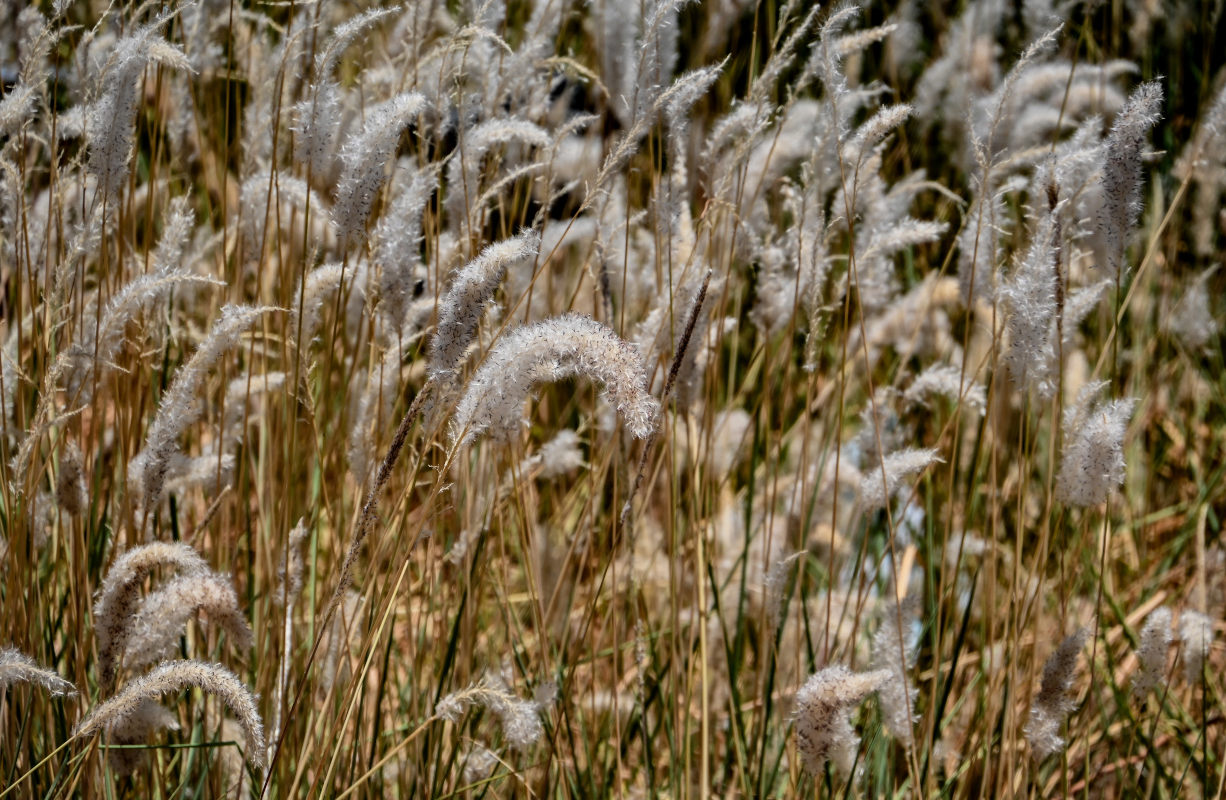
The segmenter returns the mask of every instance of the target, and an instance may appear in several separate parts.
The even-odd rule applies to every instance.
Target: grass
[[[832,14],[766,1],[752,6],[410,4],[358,34],[331,75],[315,75],[316,55],[363,7],[334,4],[67,5],[4,16],[1,103],[34,91],[27,111],[0,119],[0,342],[0,564],[0,641],[75,685],[77,695],[55,696],[0,663],[0,797],[636,797],[640,796],[1221,797],[1226,781],[1221,642],[1189,681],[1185,620],[1204,612],[1219,635],[1226,606],[1226,382],[1223,358],[1221,144],[1184,171],[1226,80],[1226,28],[1215,6],[1177,3],[1160,15],[1124,2],[1069,9],[1061,32],[1031,66],[1066,66],[975,149],[968,126],[1042,27],[991,4],[867,7],[830,29]],[[254,696],[268,750],[245,753],[246,736],[213,692],[192,688],[160,698],[170,723],[81,737],[77,724],[116,692],[102,675],[97,597],[118,556],[153,541],[189,543],[232,588],[255,644],[241,649],[206,607],[142,609],[178,632],[169,658],[224,664]],[[1005,363],[1015,306],[1000,298],[965,303],[957,279],[981,246],[998,282],[1018,275],[1049,202],[1038,174],[1048,154],[1090,165],[1061,174],[1055,260],[1065,304],[1099,279],[1102,150],[1069,154],[1076,127],[1099,144],[1129,95],[1146,79],[1162,86],[1161,119],[1145,134],[1140,218],[1123,251],[1129,268],[1063,333],[1049,396],[1018,386]],[[660,409],[653,435],[634,439],[597,382],[578,376],[535,386],[520,429],[463,444],[449,425],[472,376],[517,325],[587,313],[627,342]],[[859,742],[840,740],[855,768],[804,769],[793,700],[810,675],[834,664],[910,682],[911,746],[891,727],[885,692],[845,709]],[[1103,399],[1135,399],[1123,429],[1124,479],[1097,505],[1066,504],[1059,472],[1079,428],[1060,425],[1082,385],[1104,379]],[[374,105],[411,90],[428,102],[399,132],[359,237],[340,237],[332,206],[345,167],[337,155]],[[456,271],[488,245],[528,229],[543,234],[539,254],[510,263],[484,299],[459,309],[478,323],[454,375],[429,371],[437,320]],[[121,91],[116,41],[168,12],[135,78],[130,158],[115,192],[98,192],[95,162],[106,99]],[[203,370],[189,404],[164,403],[227,305],[269,307]],[[1161,606],[1176,618],[1159,686],[1141,702],[1131,695],[1145,618]],[[294,155],[324,79],[336,83],[335,140],[315,166]],[[941,459],[903,475],[882,508],[866,508],[865,483],[881,475],[881,455],[931,447]],[[130,467],[160,415],[173,430],[160,493]],[[1069,702],[1056,753],[1039,759],[1027,724],[1043,699]],[[1067,692],[1045,692],[1044,665],[1062,639],[1088,628]],[[985,173],[1001,194],[998,254],[976,230],[977,184]],[[914,113],[861,154],[853,137],[881,106],[912,101]],[[152,274],[174,279],[118,314],[113,340],[102,340],[108,305]],[[481,139],[479,124],[508,117],[537,127],[551,144],[533,147],[523,132]],[[915,377],[938,365],[953,369],[955,392],[916,400]],[[165,564],[135,582],[134,607],[176,578]],[[470,196],[446,168],[487,149]],[[433,168],[440,186],[408,212],[397,201]],[[946,223],[895,247],[887,239],[909,221]],[[661,96],[697,84],[673,127]],[[736,109],[752,111],[722,144],[711,137]],[[838,71],[808,59],[841,47]],[[171,199],[191,214],[176,240]],[[1136,69],[1082,77],[1121,58]],[[723,64],[709,88],[691,69]],[[1035,108],[1059,120],[1026,130]],[[141,676],[120,664],[118,688]],[[904,26],[848,40],[890,21]],[[779,61],[794,33],[798,57]]]

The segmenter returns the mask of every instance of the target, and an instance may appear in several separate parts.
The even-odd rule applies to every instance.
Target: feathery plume
[[[414,171],[407,185],[400,192],[394,194],[389,206],[376,222],[373,238],[374,262],[378,270],[378,293],[381,310],[390,320],[392,330],[401,330],[409,303],[420,293],[433,299],[433,286],[428,284],[430,275],[424,269],[420,271],[420,286],[413,280],[421,261],[422,217],[428,203],[438,186],[438,171],[435,167]]]
[[[167,476],[169,457],[176,450],[178,436],[200,417],[202,410],[199,400],[208,372],[225,354],[237,344],[240,336],[265,312],[277,310],[271,307],[225,306],[206,338],[197,349],[187,364],[180,368],[162,400],[155,418],[148,431],[144,447],[128,464],[129,484],[135,488],[147,509],[155,508],[160,499]]]
[[[159,31],[170,16],[165,14],[151,24],[142,27],[117,42],[102,83],[103,93],[88,111],[89,172],[97,176],[100,190],[104,195],[113,195],[127,178],[132,149],[140,77],[149,62],[190,71],[190,64],[184,53],[160,38]]]
[[[217,624],[227,632],[232,642],[241,650],[246,651],[253,643],[253,633],[239,609],[237,597],[230,579],[213,573],[197,573],[177,576],[145,597],[128,627],[129,633],[124,660],[125,667],[135,670],[162,660],[173,653],[189,619],[198,611],[206,614],[211,623]]]
[[[155,542],[131,550],[119,557],[108,570],[95,600],[93,613],[98,647],[99,671],[104,688],[113,685],[119,658],[131,633],[131,618],[136,608],[141,584],[151,570],[165,566],[173,567],[182,575],[206,574],[209,570],[206,562],[191,546],[181,543]]]
[[[999,290],[999,295],[1009,311],[1006,321],[1008,344],[1005,360],[1016,385],[1025,390],[1035,391],[1040,397],[1049,397],[1054,390],[1055,351],[1051,339],[1052,324],[1057,312],[1057,271],[1052,267],[1058,257],[1057,233],[1059,226],[1056,207],[1045,211],[1040,218],[1026,256]]]
[[[33,659],[13,648],[0,648],[0,693],[15,683],[32,683],[37,684],[48,690],[53,695],[73,695],[77,693],[73,684],[51,670],[39,667]]]
[[[313,87],[310,97],[296,104],[293,109],[295,141],[294,158],[296,162],[307,164],[311,172],[318,177],[328,176],[332,164],[331,160],[341,117],[341,89],[332,76],[336,65],[344,51],[364,33],[381,20],[396,13],[397,8],[370,9],[337,27],[325,48],[316,58]]]
[[[1141,213],[1142,149],[1149,131],[1159,119],[1163,95],[1160,82],[1152,81],[1138,87],[1116,118],[1102,151],[1105,159],[1101,181],[1101,199],[1103,207],[1097,221],[1102,250],[1102,264],[1111,276],[1119,274],[1124,266],[1124,249]]]
[[[183,660],[164,662],[148,673],[127,684],[115,695],[92,709],[74,730],[74,736],[88,738],[102,731],[121,726],[131,715],[141,712],[146,701],[189,687],[195,687],[221,698],[241,726],[245,736],[245,753],[248,760],[259,769],[265,766],[265,750],[263,726],[253,694],[236,676],[222,665]]]
[[[1185,609],[1181,614],[1179,635],[1183,651],[1185,678],[1190,685],[1201,682],[1203,666],[1209,654],[1214,632],[1213,620],[1204,614],[1191,609]]]
[[[452,423],[453,443],[467,445],[485,432],[504,440],[519,431],[522,422],[523,404],[536,384],[582,376],[601,383],[633,436],[645,439],[654,428],[658,404],[646,391],[646,377],[641,360],[633,348],[606,326],[588,317],[572,313],[513,330],[503,335],[496,343],[474,375],[458,405]]]
[[[851,725],[850,714],[867,696],[880,688],[891,676],[890,671],[882,670],[864,673],[853,673],[841,664],[834,664],[814,673],[796,693],[793,716],[798,748],[805,768],[812,776],[817,777],[826,761],[830,760],[841,775],[851,775],[860,740]]]
[[[33,114],[38,97],[34,87],[23,83],[14,87],[0,102],[0,140],[16,131],[30,119]]]
[[[1030,743],[1035,759],[1039,761],[1065,748],[1066,743],[1059,734],[1060,728],[1068,714],[1076,708],[1076,704],[1069,696],[1075,676],[1078,656],[1089,634],[1089,629],[1084,627],[1065,638],[1045,663],[1041,679],[1040,690],[1032,699],[1028,722],[1024,730],[1025,736]]]
[[[1150,690],[1162,683],[1165,679],[1167,655],[1171,639],[1171,613],[1168,608],[1160,607],[1149,614],[1140,635],[1140,641],[1137,651],[1139,666],[1137,673],[1133,677],[1131,690],[1134,701],[1139,703],[1144,701]]]
[[[1067,504],[1085,507],[1106,502],[1112,490],[1124,482],[1126,468],[1123,452],[1123,440],[1128,422],[1135,406],[1135,400],[1130,398],[1101,403],[1093,402],[1105,386],[1105,382],[1092,382],[1082,389],[1074,405],[1065,411],[1063,423],[1064,447],[1056,488],[1057,497]]]
[[[439,318],[431,345],[429,373],[432,378],[439,379],[455,373],[460,367],[465,352],[472,341],[486,305],[492,297],[510,265],[538,254],[540,242],[540,234],[533,230],[525,230],[516,236],[490,245],[458,272],[439,307]]]
[[[421,114],[426,106],[426,98],[418,92],[407,92],[375,106],[368,115],[362,130],[348,139],[342,147],[340,155],[343,170],[332,212],[332,217],[342,240],[352,238],[364,229],[375,196],[383,184],[387,161],[393,155],[402,130]]]
[[[936,449],[914,448],[907,448],[887,455],[878,466],[867,469],[860,480],[859,493],[862,510],[869,511],[884,508],[889,499],[899,487],[905,479],[921,471],[935,462],[943,463]]]
[[[914,745],[913,727],[919,717],[915,709],[919,691],[912,685],[909,677],[912,655],[911,636],[900,627],[900,620],[905,625],[910,624],[918,611],[919,593],[912,593],[897,607],[887,600],[877,631],[872,638],[871,665],[873,669],[888,672],[891,677],[878,689],[878,701],[887,728],[892,736],[907,749]]]
[[[486,677],[465,689],[450,693],[439,701],[435,708],[434,717],[455,723],[459,722],[468,706],[479,705],[493,712],[499,719],[506,742],[519,751],[526,751],[542,737],[544,731],[539,716],[541,711],[546,704],[536,699],[530,700],[521,699],[511,692],[502,679]]]
[[[1191,284],[1173,310],[1164,320],[1164,327],[1182,341],[1186,347],[1194,351],[1204,350],[1219,333],[1219,325],[1211,310],[1208,280],[1216,269],[1216,265],[1201,273]]]
[[[983,385],[970,380],[968,376],[964,376],[960,367],[947,364],[935,364],[926,369],[912,381],[903,394],[906,401],[913,405],[925,405],[930,396],[943,396],[966,408],[976,415],[982,414],[986,407],[986,391]]]
[[[286,548],[278,573],[279,586],[272,597],[278,605],[289,607],[302,591],[305,565],[301,549],[302,544],[308,539],[310,532],[305,518],[301,518],[289,534]]]
[[[791,564],[801,559],[807,555],[807,551],[801,550],[775,561],[767,572],[765,579],[765,607],[769,632],[773,635],[778,631],[783,614],[785,600],[784,595],[787,577]]]

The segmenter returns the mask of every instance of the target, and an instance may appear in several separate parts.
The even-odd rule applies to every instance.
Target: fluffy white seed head
[[[1123,441],[1128,422],[1135,406],[1135,400],[1130,398],[1101,403],[1092,402],[1106,384],[1097,382],[1083,388],[1074,406],[1066,410],[1063,424],[1064,446],[1056,488],[1059,499],[1067,504],[1086,507],[1105,503],[1112,490],[1124,482],[1126,468],[1123,452]]]
[[[1029,248],[1011,276],[999,289],[999,295],[1007,310],[1006,325],[1008,342],[1005,360],[1016,385],[1023,390],[1036,392],[1040,397],[1050,397],[1055,387],[1055,352],[1051,339],[1052,323],[1057,310],[1057,271],[1056,267],[1058,220],[1056,210],[1046,210],[1040,217]]]
[[[1039,691],[1033,697],[1028,720],[1024,733],[1031,746],[1035,758],[1040,761],[1052,754],[1064,749],[1066,743],[1060,735],[1060,728],[1068,714],[1077,707],[1069,695],[1075,678],[1078,656],[1088,636],[1089,628],[1083,628],[1065,638],[1045,663]]]
[[[964,375],[962,369],[956,365],[942,364],[935,364],[925,370],[913,380],[904,393],[905,400],[914,405],[927,405],[929,397],[936,396],[945,397],[962,406],[975,415],[981,415],[986,407],[986,391],[983,385],[973,381],[969,374]]]
[[[88,111],[87,130],[89,145],[88,171],[97,177],[100,191],[106,195],[115,194],[127,178],[132,150],[140,78],[147,64],[151,62],[182,69],[190,69],[190,64],[184,54],[161,38],[159,30],[167,20],[165,16],[151,24],[140,28],[117,42],[103,77],[103,92]]]
[[[498,439],[508,439],[520,430],[523,419],[523,405],[537,384],[582,376],[601,384],[632,435],[645,439],[655,427],[658,402],[646,392],[646,377],[641,359],[635,350],[605,325],[577,313],[562,316],[512,330],[500,337],[470,382],[457,407],[452,423],[452,441],[467,445],[485,432]]]
[[[888,454],[880,464],[866,470],[861,479],[859,487],[859,496],[862,509],[868,511],[884,508],[889,499],[907,478],[918,473],[933,463],[942,461],[936,449],[916,448],[908,448]]]
[[[458,272],[439,307],[439,318],[435,335],[432,341],[429,371],[432,378],[444,378],[459,369],[465,352],[474,339],[477,327],[491,298],[511,265],[536,255],[539,251],[540,234],[532,230],[524,230],[517,236],[490,245]]]
[[[203,573],[177,576],[145,597],[130,623],[124,663],[130,669],[136,670],[159,661],[173,654],[189,620],[196,612],[205,615],[210,623],[225,630],[231,643],[242,651],[249,649],[253,642],[253,634],[239,608],[236,594],[230,578],[212,573]]]
[[[1150,130],[1160,117],[1163,93],[1160,83],[1153,80],[1138,87],[1116,118],[1103,150],[1105,160],[1101,182],[1102,209],[1097,221],[1098,233],[1101,239],[1103,265],[1113,277],[1124,267],[1124,249],[1141,213],[1142,163],[1143,147]]]
[[[823,766],[829,759],[841,775],[849,775],[852,771],[860,739],[851,725],[850,715],[861,702],[891,678],[890,672],[885,670],[862,673],[853,673],[840,663],[825,668],[812,675],[796,693],[793,715],[797,744],[805,769],[813,776],[819,776]]]
[[[920,717],[915,709],[919,691],[913,687],[909,676],[913,654],[913,639],[908,630],[918,610],[919,593],[913,593],[898,607],[888,600],[882,613],[880,624],[872,639],[871,662],[873,669],[887,671],[892,677],[878,689],[878,700],[888,732],[903,746],[909,748],[914,744],[913,727]]]
[[[1165,681],[1167,655],[1171,639],[1171,611],[1164,607],[1160,607],[1149,614],[1140,634],[1140,642],[1137,651],[1139,666],[1132,682],[1132,694],[1135,702],[1143,702],[1150,691]]]
[[[394,153],[401,132],[422,113],[427,104],[424,96],[416,92],[407,92],[378,105],[370,111],[362,130],[346,141],[340,153],[343,170],[332,212],[332,218],[342,239],[354,237],[364,230],[374,198],[383,184],[387,163]]]
[[[187,364],[180,368],[162,399],[156,416],[147,433],[144,448],[130,461],[128,469],[129,485],[141,499],[146,510],[157,506],[167,477],[167,468],[172,453],[176,451],[178,436],[201,417],[202,409],[199,399],[209,373],[214,365],[237,344],[241,336],[260,316],[274,308],[245,306],[225,306],[206,338],[197,349]]]
[[[76,727],[74,736],[87,738],[107,729],[119,726],[131,715],[142,712],[147,701],[191,686],[217,696],[223,701],[240,724],[245,735],[245,754],[248,760],[258,768],[264,767],[266,757],[263,726],[254,695],[234,674],[220,664],[210,664],[198,661],[169,661],[161,664],[148,673],[128,683],[115,695],[93,709]]]
[[[183,543],[156,542],[129,550],[117,559],[108,570],[95,600],[93,612],[98,647],[99,669],[103,685],[108,687],[113,681],[118,665],[118,661],[132,632],[131,625],[133,615],[137,607],[141,585],[148,574],[155,568],[172,567],[181,575],[199,575],[208,573],[208,565],[192,547]]]
[[[1187,608],[1181,613],[1179,634],[1183,652],[1185,678],[1189,684],[1200,684],[1202,677],[1202,670],[1209,653],[1214,633],[1214,621],[1204,614]]]
[[[33,659],[13,648],[0,648],[0,693],[15,683],[32,683],[43,687],[53,695],[73,695],[77,693],[74,685],[53,671],[39,666]]]

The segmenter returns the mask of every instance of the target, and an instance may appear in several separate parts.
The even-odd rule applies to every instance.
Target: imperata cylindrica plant
[[[936,797],[1140,793],[1160,797],[1210,794],[1222,781],[1223,614],[1226,380],[1219,356],[1226,285],[1226,64],[1217,49],[1226,18],[1186,3],[969,0],[955,4],[713,0],[457,0],[453,2],[112,4],[0,2],[0,649],[0,724],[0,800],[16,797],[457,797],[483,794]],[[1091,649],[1084,638],[1059,639],[1091,617],[1103,621]],[[522,681],[559,694],[556,716]],[[48,696],[74,682],[88,702]]]
[[[407,92],[378,105],[369,111],[363,128],[348,139],[341,149],[342,174],[332,211],[332,217],[342,239],[351,239],[364,229],[375,196],[383,184],[387,162],[393,154],[401,133],[426,107],[426,98],[418,92]]]
[[[166,42],[160,33],[171,17],[166,15],[148,25],[139,28],[116,43],[107,67],[99,96],[88,112],[87,136],[89,144],[89,171],[97,177],[99,188],[104,195],[111,195],[117,192],[127,177],[134,144],[134,126],[139,96],[139,81],[147,63],[159,64],[178,69],[190,69],[190,65],[182,51]]]

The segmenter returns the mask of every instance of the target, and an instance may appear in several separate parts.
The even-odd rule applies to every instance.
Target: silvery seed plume
[[[933,463],[943,463],[936,449],[907,448],[887,454],[880,464],[867,469],[862,476],[859,487],[859,497],[862,510],[869,511],[884,508],[886,504],[906,479],[920,472]]]
[[[1146,138],[1160,117],[1163,92],[1160,84],[1156,81],[1143,84],[1136,90],[1116,118],[1103,149],[1104,161],[1101,183],[1102,209],[1097,219],[1101,264],[1112,277],[1125,270],[1124,250],[1141,214],[1142,158]]]
[[[263,724],[252,692],[231,672],[222,665],[195,661],[166,661],[148,673],[128,683],[115,695],[92,709],[74,730],[74,737],[89,738],[105,730],[111,730],[122,725],[128,718],[142,710],[146,701],[189,687],[195,687],[217,696],[224,702],[241,726],[245,736],[245,756],[256,768],[264,768],[266,761]]]
[[[150,62],[184,70],[191,70],[185,54],[162,39],[159,32],[170,17],[164,16],[151,24],[141,27],[116,43],[102,81],[103,92],[88,110],[87,136],[89,143],[88,171],[98,178],[100,191],[105,195],[114,195],[127,178],[133,146],[134,128],[138,100],[139,82],[146,66]]]
[[[294,154],[295,162],[306,164],[314,176],[325,177],[330,173],[332,155],[340,123],[341,110],[340,89],[333,76],[336,65],[344,51],[368,30],[380,21],[396,13],[397,8],[370,9],[352,18],[337,28],[316,60],[312,90],[309,97],[295,105],[293,112],[296,123],[293,129],[296,135]]]
[[[322,311],[328,300],[340,290],[343,277],[345,273],[344,267],[338,263],[328,263],[314,269],[306,276],[304,284],[300,284],[294,296],[290,324],[290,330],[297,339],[300,359],[304,367],[313,341],[322,317]]]
[[[231,643],[244,653],[253,643],[253,634],[238,606],[238,601],[230,577],[209,573],[178,575],[144,598],[130,623],[124,664],[128,669],[137,670],[164,659],[178,648],[179,640],[192,616],[201,612],[206,615],[210,623],[225,630]]]
[[[32,119],[38,100],[38,94],[34,87],[24,84],[16,85],[0,102],[0,139],[7,137],[21,128],[24,124]]]
[[[1140,634],[1140,641],[1137,651],[1139,666],[1132,680],[1132,695],[1135,702],[1143,702],[1150,691],[1165,681],[1167,655],[1171,640],[1171,613],[1168,608],[1160,607],[1149,614]]]
[[[919,692],[912,684],[909,676],[913,657],[913,638],[907,628],[900,628],[900,617],[902,626],[910,627],[919,610],[919,593],[911,593],[898,607],[890,598],[885,601],[879,626],[872,639],[871,665],[873,669],[887,671],[892,677],[878,689],[878,700],[888,732],[903,746],[909,748],[914,745],[913,728],[919,717],[916,707]]]
[[[844,54],[837,43],[845,28],[855,16],[861,12],[859,8],[849,3],[843,3],[833,9],[822,26],[818,41],[796,84],[796,92],[811,84],[816,77],[821,79],[826,98],[837,100],[848,92],[847,80],[842,68]],[[847,121],[841,119],[836,129],[837,137],[841,140],[846,129]]]
[[[349,138],[342,147],[340,157],[343,167],[332,212],[332,218],[343,240],[354,237],[364,230],[374,198],[383,184],[387,161],[392,157],[402,131],[418,117],[426,106],[425,97],[418,92],[407,92],[374,107],[368,114],[362,130]]]
[[[1193,351],[1207,350],[1218,335],[1220,327],[1211,309],[1208,280],[1217,269],[1216,265],[1198,275],[1188,286],[1182,297],[1163,322],[1165,328],[1180,339],[1186,347]]]
[[[131,550],[116,559],[107,572],[94,602],[93,615],[97,639],[100,682],[105,687],[112,686],[119,664],[119,658],[126,648],[127,641],[132,632],[131,625],[139,601],[141,585],[152,569],[163,567],[174,567],[181,575],[199,575],[209,573],[208,565],[191,546],[181,543],[155,542]]]
[[[581,376],[602,384],[605,393],[616,407],[630,433],[638,438],[646,438],[655,427],[659,403],[646,392],[646,377],[641,360],[633,348],[603,324],[577,313],[562,316],[512,330],[500,337],[469,383],[452,419],[452,441],[465,446],[487,432],[495,438],[505,439],[517,434],[522,426],[523,405],[537,384]]]
[[[1039,692],[1032,698],[1028,722],[1023,731],[1031,746],[1035,759],[1040,761],[1065,748],[1066,742],[1060,735],[1060,729],[1067,715],[1076,708],[1076,703],[1069,697],[1075,677],[1078,656],[1089,634],[1089,628],[1083,627],[1064,639],[1044,664]]]
[[[814,673],[796,693],[792,717],[795,727],[797,746],[805,769],[814,777],[820,776],[822,768],[829,759],[840,774],[846,776],[851,775],[860,741],[851,724],[850,716],[858,705],[891,678],[890,672],[884,670],[862,673],[853,673],[841,664],[834,664]]]
[[[455,226],[469,219],[468,214],[475,210],[479,195],[478,179],[485,156],[496,146],[516,142],[532,147],[545,148],[551,141],[547,131],[535,124],[522,119],[508,118],[492,120],[482,123],[462,134],[463,142],[459,153],[453,156],[447,167],[445,203],[450,223]],[[467,233],[467,227],[460,227],[461,233]]]
[[[974,299],[981,298],[989,303],[994,299],[997,279],[997,267],[1000,262],[1002,248],[1000,242],[1008,221],[1001,191],[985,190],[981,187],[975,193],[975,197],[957,241],[959,253],[958,276],[964,304],[969,307]]]
[[[927,405],[929,397],[936,396],[945,397],[976,415],[982,414],[986,407],[987,398],[985,386],[972,380],[969,374],[964,375],[961,367],[948,364],[934,364],[926,369],[914,379],[904,392],[904,397],[911,405]]]
[[[301,518],[289,534],[286,549],[277,572],[278,578],[278,587],[273,594],[274,602],[284,607],[290,607],[302,591],[305,566],[302,551],[302,545],[309,538],[310,532],[305,518]]]
[[[801,550],[777,560],[772,564],[765,577],[764,584],[766,618],[769,632],[772,636],[777,632],[783,616],[785,601],[784,591],[791,564],[802,559],[807,555],[807,551]]]
[[[1179,634],[1183,651],[1185,679],[1189,684],[1199,684],[1202,679],[1202,672],[1211,647],[1214,634],[1214,621],[1209,617],[1190,608],[1181,612]]]
[[[53,695],[73,695],[77,693],[74,685],[53,671],[39,666],[33,659],[13,648],[0,648],[0,695],[10,686],[17,683],[32,683],[43,687]]]
[[[184,284],[222,286],[223,282],[209,277],[192,275],[180,270],[168,272],[147,273],[134,278],[113,295],[103,311],[97,326],[86,326],[82,331],[83,339],[66,349],[65,358],[71,359],[76,368],[68,372],[67,389],[83,403],[91,399],[96,377],[100,377],[104,371],[114,368],[114,361],[124,343],[125,330],[128,323],[163,299],[176,287]]]
[[[1006,324],[1008,342],[1005,360],[1015,384],[1024,391],[1032,391],[1045,398],[1050,397],[1055,388],[1054,349],[1050,338],[1057,307],[1057,260],[1059,251],[1057,209],[1048,209],[1041,214],[1025,257],[1015,268],[1012,275],[999,287],[999,296],[1007,309]]]
[[[1102,403],[1094,401],[1106,384],[1102,382],[1092,382],[1081,390],[1074,405],[1065,410],[1063,424],[1064,450],[1061,456],[1061,466],[1056,485],[1056,494],[1061,501],[1071,505],[1086,507],[1106,502],[1114,488],[1123,483],[1126,466],[1123,453],[1123,439],[1136,402],[1131,397]]]
[[[439,318],[431,345],[429,371],[432,378],[439,379],[455,373],[461,367],[464,354],[474,339],[478,324],[509,266],[538,254],[541,235],[533,230],[524,230],[517,236],[487,246],[478,256],[463,267],[453,279],[447,293],[439,305]]]
[[[426,294],[433,298],[433,286],[427,285],[430,275],[428,270],[421,268],[422,217],[431,197],[438,187],[438,169],[432,166],[421,170],[414,170],[408,183],[399,192],[395,192],[387,209],[376,222],[373,238],[374,246],[374,262],[378,270],[378,281],[380,310],[390,321],[390,328],[398,331],[403,327],[407,308],[415,297]]]
[[[517,750],[526,751],[542,737],[544,731],[539,716],[543,705],[535,700],[525,700],[516,696],[500,678],[486,677],[465,689],[453,692],[442,698],[435,707],[434,716],[454,723],[461,720],[466,709],[474,705],[485,707],[496,715],[500,721],[505,741]]]
[[[173,381],[163,396],[156,416],[147,433],[144,447],[131,461],[128,468],[129,484],[141,499],[145,509],[155,508],[160,500],[167,476],[167,467],[171,454],[176,451],[178,437],[201,416],[202,410],[199,399],[209,372],[216,363],[237,344],[241,335],[265,313],[277,309],[270,307],[228,306],[222,308],[218,319],[188,362],[178,370]]]

